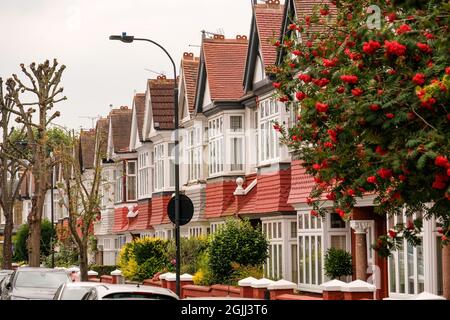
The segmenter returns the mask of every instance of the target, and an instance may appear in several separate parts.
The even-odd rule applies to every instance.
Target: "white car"
[[[69,283],[64,283],[60,285],[53,298],[53,300],[81,300],[86,293],[92,288],[100,285],[104,285],[103,283],[95,282],[73,282]]]
[[[124,284],[126,285],[118,284],[111,284],[102,283],[93,287],[83,296],[82,300],[140,300],[144,299],[159,300],[178,300],[179,298],[174,292],[168,289],[151,286]]]

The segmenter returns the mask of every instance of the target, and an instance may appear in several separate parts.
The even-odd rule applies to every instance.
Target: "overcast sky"
[[[91,128],[92,120],[83,117],[105,116],[109,111],[109,106],[131,105],[134,92],[141,92],[145,90],[146,79],[158,76],[146,69],[165,73],[168,77],[172,77],[172,68],[168,59],[160,49],[148,43],[140,42],[129,44],[108,40],[109,34],[119,34],[124,31],[131,35],[151,39],[158,42],[167,49],[177,63],[177,72],[183,51],[189,51],[198,55],[201,41],[201,30],[216,32],[222,29],[226,37],[234,37],[238,34],[249,35],[251,16],[251,0],[61,0],[0,0],[0,28],[2,37],[0,52],[0,77],[7,78],[13,73],[20,74],[19,64],[23,62],[28,65],[33,61],[42,62],[46,59],[57,58],[60,63],[67,66],[62,79],[65,94],[69,100],[60,103],[58,108],[63,116],[54,122],[69,128]]]

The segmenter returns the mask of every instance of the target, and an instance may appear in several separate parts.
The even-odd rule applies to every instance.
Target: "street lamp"
[[[54,165],[52,165],[51,172],[51,191],[50,195],[51,199],[50,198],[51,204],[51,223],[52,227],[51,240],[51,267],[54,268],[55,266],[54,245],[54,235],[55,231],[54,224]],[[50,156],[53,161],[53,151],[52,153],[51,151]]]
[[[174,82],[174,119],[175,135],[174,139],[175,151],[175,218],[175,231],[176,253],[176,292],[179,297],[180,293],[180,230],[180,205],[179,196],[180,192],[179,187],[179,151],[178,149],[179,139],[178,100],[178,90],[177,83],[176,66],[172,58],[165,48],[153,40],[142,38],[136,38],[123,32],[122,35],[112,35],[108,38],[111,40],[118,40],[127,43],[131,43],[134,41],[144,41],[152,43],[162,49],[169,58],[173,66]]]

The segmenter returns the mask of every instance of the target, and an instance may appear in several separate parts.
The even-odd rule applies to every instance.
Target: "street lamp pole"
[[[176,253],[176,294],[180,296],[180,235],[180,204],[179,197],[180,193],[179,178],[179,132],[178,97],[178,92],[176,68],[175,63],[171,56],[165,48],[153,40],[144,38],[136,38],[125,33],[121,35],[112,35],[108,38],[111,40],[119,40],[125,43],[130,43],[134,41],[144,41],[152,43],[162,49],[171,61],[173,67],[174,81],[174,124],[175,134],[174,139],[175,161],[175,170],[174,174],[175,178],[175,231]]]
[[[51,267],[54,268],[55,266],[54,246],[54,234],[55,230],[54,225],[54,167],[52,164],[51,171],[51,191],[50,195],[51,205],[51,224],[52,228],[51,239]]]

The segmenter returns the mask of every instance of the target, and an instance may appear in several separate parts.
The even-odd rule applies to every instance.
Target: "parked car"
[[[168,289],[150,286],[129,285],[113,284],[106,284],[93,287],[84,295],[82,300],[114,300],[118,299],[123,300],[140,300],[144,299],[161,300],[179,300],[178,296],[172,291]]]
[[[65,283],[61,284],[54,295],[53,300],[81,300],[86,293],[92,288],[96,286],[103,285],[103,283],[89,282],[75,282],[71,283]]]
[[[71,281],[67,273],[64,271],[46,268],[20,267],[12,274],[2,293],[2,300],[49,300],[53,299],[55,292],[62,283],[67,283]]]
[[[0,298],[1,300],[2,292],[3,291],[6,284],[7,283],[8,283],[10,276],[14,271],[12,270],[0,270]]]
[[[1,281],[6,277],[9,275],[10,275],[15,271],[13,270],[0,270],[0,281]]]

